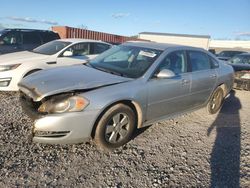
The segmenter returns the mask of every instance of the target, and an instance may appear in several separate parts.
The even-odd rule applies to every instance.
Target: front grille
[[[34,131],[34,136],[37,137],[52,138],[58,138],[66,136],[69,132],[70,134],[70,131]]]

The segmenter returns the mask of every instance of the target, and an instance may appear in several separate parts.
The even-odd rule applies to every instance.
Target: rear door
[[[159,72],[163,69],[169,69],[173,71],[176,75],[175,77],[166,79],[161,79],[154,77],[148,81],[147,85],[148,93],[148,101],[147,116],[147,120],[157,119],[168,115],[176,113],[181,112],[190,108],[190,103],[189,99],[191,83],[191,74],[188,70],[185,51],[176,51],[169,53],[157,69],[155,73],[157,74]]]
[[[192,81],[191,90],[190,101],[192,102],[193,106],[193,107],[198,106],[204,104],[209,97],[214,87],[217,80],[217,74],[216,70],[207,54],[201,51],[197,51],[193,50],[191,51],[187,51],[188,59],[192,72]]]

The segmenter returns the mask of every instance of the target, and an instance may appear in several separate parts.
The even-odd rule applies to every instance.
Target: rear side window
[[[206,70],[211,69],[211,66],[210,61],[207,55],[207,54],[204,53],[199,51],[188,51],[189,60],[192,70],[192,72]]]
[[[36,32],[24,32],[22,33],[23,37],[23,44],[41,44],[41,40],[39,34]]]
[[[93,50],[91,50],[91,54],[99,54],[109,49],[110,47],[110,45],[99,43],[92,43]]]
[[[49,42],[53,40],[59,39],[59,37],[56,33],[50,32],[40,32],[40,35],[42,39],[42,42],[45,43]]]

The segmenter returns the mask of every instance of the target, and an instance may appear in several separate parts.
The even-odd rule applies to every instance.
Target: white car
[[[18,91],[18,87],[17,85],[20,80],[26,76],[40,70],[52,68],[62,66],[72,65],[86,63],[88,59],[92,59],[98,55],[111,47],[111,44],[100,41],[81,39],[61,39],[59,40],[55,40],[40,46],[31,51],[28,51],[12,53],[0,56],[0,91]]]

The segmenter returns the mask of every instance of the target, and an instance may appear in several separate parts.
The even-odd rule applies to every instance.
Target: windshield
[[[230,63],[237,64],[250,64],[250,55],[238,55],[234,57],[229,60]]]
[[[130,46],[126,46],[120,45],[121,46],[116,46],[105,52],[93,60],[88,64],[86,64],[92,67],[109,73],[131,78],[138,78],[142,76],[155,61],[159,56],[162,52],[163,51],[158,50],[139,47]]]
[[[72,43],[71,42],[57,41],[52,41],[50,42],[49,42],[38,47],[33,50],[33,52],[47,55],[51,55],[55,54],[67,46],[68,46]]]

